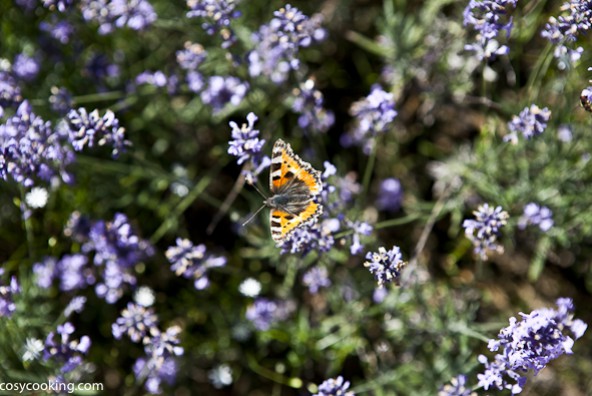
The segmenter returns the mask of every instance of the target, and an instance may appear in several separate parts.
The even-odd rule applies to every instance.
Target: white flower
[[[152,306],[155,300],[154,293],[152,289],[146,286],[140,286],[136,291],[134,295],[134,301],[139,305],[144,307],[148,307]]]
[[[240,284],[239,288],[239,292],[245,296],[248,297],[254,297],[258,296],[261,291],[261,283],[258,281],[252,278],[247,278]]]
[[[31,191],[26,194],[25,199],[27,205],[31,208],[41,208],[45,206],[47,202],[48,198],[48,194],[47,190],[41,187],[33,187]]]
[[[22,356],[24,362],[36,360],[44,349],[44,345],[42,341],[38,339],[32,338],[27,338],[26,341],[25,348],[24,346],[25,351]]]

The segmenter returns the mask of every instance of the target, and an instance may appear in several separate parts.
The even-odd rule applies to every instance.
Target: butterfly
[[[322,206],[316,201],[322,190],[321,173],[294,153],[290,145],[279,138],[273,146],[270,173],[270,188],[272,195],[264,200],[264,204],[255,214],[266,206],[270,208],[270,224],[272,239],[277,243],[284,241],[293,231],[302,226],[316,221],[322,212]]]

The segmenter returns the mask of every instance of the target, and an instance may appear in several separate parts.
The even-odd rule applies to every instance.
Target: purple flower
[[[466,375],[459,375],[459,376],[452,378],[449,384],[444,385],[440,391],[439,390],[438,396],[477,396],[476,392],[472,392],[470,388],[466,384]]]
[[[218,30],[223,40],[223,48],[229,47],[236,39],[233,32],[230,28],[231,21],[241,15],[239,11],[235,11],[236,4],[236,0],[187,0],[187,6],[191,9],[187,14],[187,18],[192,18],[197,17],[205,19],[202,27],[209,35],[213,35]]]
[[[385,283],[398,282],[402,269],[408,264],[402,260],[402,255],[399,247],[394,246],[391,250],[387,251],[384,247],[379,247],[378,252],[368,252],[366,256],[366,261],[364,264],[375,277],[377,281],[378,286],[382,287]]]
[[[573,48],[570,44],[575,42],[580,34],[585,34],[592,28],[592,4],[586,0],[574,0],[564,3],[560,9],[563,14],[557,17],[552,16],[540,34],[555,46],[554,56],[558,59],[558,68],[564,69],[579,60],[583,51],[582,47]]]
[[[324,39],[326,35],[325,30],[319,27],[322,21],[320,15],[310,18],[305,15],[298,9],[289,4],[274,13],[274,18],[267,24],[260,27],[258,32],[254,34],[252,38],[255,49],[248,55],[249,73],[253,77],[262,75],[268,77],[275,83],[281,83],[287,80],[290,70],[297,70],[301,67],[298,55],[300,48],[307,47]]]
[[[10,317],[16,311],[16,306],[13,300],[15,294],[20,293],[20,287],[17,281],[16,277],[12,276],[9,285],[0,285],[0,317]]]
[[[184,276],[185,278],[194,279],[194,285],[197,290],[203,290],[209,286],[209,281],[207,274],[210,268],[220,267],[226,265],[226,258],[214,256],[206,253],[206,247],[202,244],[195,246],[187,239],[176,238],[177,246],[172,246],[167,249],[166,254],[167,259],[171,262],[171,270],[175,272],[177,276]]]
[[[66,115],[73,105],[73,101],[71,93],[65,88],[59,88],[55,86],[51,88],[51,94],[49,98],[50,105],[53,111],[61,115]]]
[[[61,373],[67,373],[79,366],[82,362],[82,355],[87,353],[91,343],[89,336],[82,336],[80,340],[70,339],[75,329],[71,323],[67,322],[62,325],[58,325],[56,332],[51,332],[47,337],[45,341],[44,359],[47,360],[51,359],[62,364]]]
[[[299,114],[298,123],[301,128],[307,131],[318,132],[326,132],[334,123],[335,118],[333,113],[323,108],[323,95],[319,90],[315,89],[315,83],[313,79],[309,79],[300,84],[300,88],[295,88],[293,91],[294,100],[292,104],[292,110]]]
[[[74,27],[68,21],[62,20],[57,20],[53,14],[52,17],[51,22],[42,21],[39,25],[41,31],[48,33],[50,37],[62,44],[67,44],[70,40],[74,33]]]
[[[309,292],[312,294],[316,294],[321,288],[325,288],[331,286],[331,282],[328,276],[328,272],[326,268],[319,266],[315,266],[306,272],[303,276],[302,281],[304,285],[308,287]]]
[[[561,298],[556,301],[557,310],[546,308],[536,310],[528,314],[520,313],[522,320],[518,321],[515,317],[510,318],[510,325],[500,331],[497,340],[490,340],[488,347],[491,351],[502,351],[495,356],[495,360],[491,362],[482,354],[478,360],[485,365],[485,371],[478,375],[479,386],[487,390],[491,388],[499,390],[508,389],[514,394],[520,393],[527,379],[526,373],[532,369],[535,376],[551,361],[564,354],[571,354],[574,340],[564,332],[568,330],[577,341],[587,329],[587,325],[579,319],[573,319],[574,306],[572,300],[568,298]]]
[[[252,160],[255,165],[259,163],[262,156],[261,152],[262,148],[265,143],[265,139],[259,139],[259,130],[254,129],[254,125],[258,118],[252,111],[247,116],[247,124],[243,124],[239,129],[238,125],[233,121],[230,121],[229,124],[232,129],[231,134],[232,138],[229,142],[228,154],[238,157],[237,162],[239,166],[248,160]]]
[[[210,105],[215,113],[220,111],[223,107],[229,103],[234,106],[238,106],[246,95],[249,84],[231,76],[227,77],[217,76],[213,76],[208,79],[206,88],[202,91],[200,96],[204,104]]]
[[[318,392],[312,396],[355,396],[355,393],[352,391],[348,391],[350,385],[350,381],[345,381],[342,376],[338,376],[338,377],[334,379],[332,378],[325,380],[322,384],[318,386]]]
[[[360,241],[360,236],[368,236],[372,234],[373,228],[370,224],[364,222],[358,221],[354,222],[346,219],[344,224],[353,231],[352,238],[352,242],[350,246],[350,252],[353,256],[359,254],[363,252],[363,246]]]
[[[158,18],[153,8],[149,2],[145,0],[81,0],[82,15],[85,21],[95,21],[99,23],[99,33],[104,35],[111,33],[117,28],[129,27],[134,30],[143,30],[154,22]]]
[[[519,116],[513,116],[512,121],[507,124],[510,131],[510,134],[504,137],[504,141],[509,141],[516,144],[518,139],[517,134],[522,133],[523,137],[528,140],[543,133],[546,128],[552,112],[546,108],[541,109],[534,104],[529,107],[527,107],[521,112]]]
[[[335,242],[331,232],[335,231],[333,227],[335,224],[331,221],[325,221],[321,222],[317,222],[301,226],[295,229],[278,245],[281,249],[281,254],[292,253],[299,253],[303,256],[314,250],[318,252],[325,252],[329,251]]]
[[[463,13],[465,26],[471,26],[477,33],[475,43],[466,45],[465,49],[476,53],[479,59],[491,60],[500,55],[506,54],[510,51],[506,45],[500,46],[496,39],[502,31],[506,31],[506,37],[509,37],[512,27],[512,18],[507,16],[510,7],[515,8],[518,0],[470,0]]]
[[[41,0],[43,7],[47,8],[53,11],[53,10],[57,9],[58,11],[63,12],[67,11],[74,3],[74,0]]]
[[[161,88],[167,86],[167,77],[164,73],[160,71],[153,72],[145,71],[136,76],[135,80],[135,84],[139,85],[146,84]]]
[[[169,385],[174,384],[177,372],[177,364],[175,358],[169,357],[165,359],[153,358],[139,358],[135,363],[133,367],[134,373],[139,383],[145,381],[145,389],[151,394],[158,394],[162,393],[161,385],[163,381]]]
[[[83,288],[86,286],[94,283],[95,279],[89,268],[87,267],[88,259],[84,254],[74,254],[72,255],[65,255],[58,263],[56,267],[56,273],[54,277],[60,277],[60,290],[65,291],[70,291]]]
[[[378,209],[390,212],[395,212],[399,210],[401,206],[403,198],[403,192],[400,181],[395,178],[387,178],[381,182],[377,200],[376,201],[376,205]]]
[[[23,53],[16,55],[13,64],[12,69],[15,76],[20,79],[29,82],[35,79],[39,72],[40,68],[40,63],[35,57],[31,57]]]
[[[108,110],[101,118],[97,109],[88,114],[86,109],[81,107],[77,110],[71,109],[67,116],[67,124],[62,124],[75,150],[80,151],[87,147],[94,147],[95,143],[99,146],[112,146],[112,155],[115,159],[130,143],[125,137],[125,129],[119,126],[119,122],[112,111]]]
[[[159,359],[165,359],[170,357],[183,355],[184,349],[178,345],[180,344],[179,336],[182,329],[178,326],[171,326],[164,332],[159,331],[158,329],[154,327],[150,329],[149,335],[145,336],[143,340],[145,352],[152,358]]]
[[[147,308],[137,304],[130,302],[125,309],[122,310],[121,315],[112,326],[112,334],[116,339],[120,339],[123,334],[127,334],[132,341],[137,343],[143,340],[145,336],[155,329],[157,329],[157,325],[158,319],[152,308]]]
[[[64,315],[66,318],[70,316],[73,312],[79,313],[83,310],[87,300],[87,298],[83,296],[77,296],[72,299],[64,310]]]
[[[15,115],[7,119],[5,124],[0,124],[0,177],[5,180],[10,176],[13,180],[26,187],[34,186],[34,177],[47,181],[58,175],[66,182],[72,182],[71,176],[65,170],[65,166],[72,162],[74,158],[72,152],[63,144],[64,138],[54,131],[50,122],[45,121],[33,113],[28,101],[24,101],[18,108]]]
[[[207,53],[201,44],[193,43],[188,41],[184,43],[184,49],[176,51],[176,56],[177,64],[183,69],[189,71],[195,71],[203,62],[206,59]]]
[[[518,222],[518,227],[521,229],[525,229],[527,225],[538,225],[542,232],[546,232],[552,227],[554,223],[552,218],[553,214],[549,208],[545,206],[540,206],[537,204],[532,202],[527,204],[524,208],[524,213],[520,218]]]
[[[249,306],[246,312],[246,317],[258,330],[263,331],[267,330],[276,322],[285,320],[288,316],[292,308],[287,303],[279,301],[274,301],[264,298],[257,298],[251,306]]]
[[[58,260],[53,257],[45,257],[42,262],[35,263],[33,267],[33,271],[35,275],[35,280],[37,285],[42,288],[47,288],[51,287],[52,283],[56,276],[56,268]]]
[[[474,252],[479,255],[482,260],[487,260],[487,253],[490,251],[503,251],[503,247],[497,244],[497,239],[500,234],[500,230],[507,222],[509,216],[507,212],[503,211],[501,206],[494,208],[485,203],[472,213],[476,216],[475,220],[469,219],[464,220],[463,225],[467,238],[474,244]]]
[[[374,137],[387,131],[398,113],[394,108],[395,104],[393,94],[385,92],[379,85],[374,85],[369,95],[365,98],[353,103],[350,109],[350,113],[355,119],[355,123],[352,129],[346,134],[342,135],[341,142],[343,146],[360,145],[364,147],[364,152],[368,155],[374,145]]]

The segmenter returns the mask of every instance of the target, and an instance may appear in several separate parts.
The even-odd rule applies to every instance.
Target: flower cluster
[[[81,0],[81,5],[82,15],[85,21],[94,21],[99,23],[99,27],[98,32],[103,35],[111,33],[116,29],[126,27],[135,30],[143,30],[153,23],[158,18],[152,6],[147,0]]]
[[[112,146],[112,156],[116,157],[131,143],[125,139],[125,129],[119,125],[119,122],[112,111],[107,110],[105,114],[101,117],[97,108],[89,114],[85,108],[71,109],[67,115],[67,123],[62,123],[61,126],[69,136],[70,141],[76,151],[80,151],[87,147],[93,147],[96,143],[100,146]]]
[[[293,94],[294,100],[292,104],[292,110],[300,115],[298,119],[298,124],[304,131],[321,132],[325,132],[334,124],[335,118],[333,112],[323,108],[324,101],[323,94],[315,88],[315,83],[313,79],[309,79],[293,90]]]
[[[2,65],[3,59],[0,58],[0,117],[2,117],[4,112],[4,107],[11,107],[16,105],[20,103],[22,99],[21,89],[16,79],[9,70],[2,70]]]
[[[247,319],[252,322],[256,329],[263,331],[267,330],[276,322],[285,320],[291,312],[293,308],[291,305],[283,301],[275,301],[260,297],[256,299],[252,305],[247,308],[246,315]]]
[[[477,394],[467,387],[466,382],[466,375],[459,375],[459,376],[452,378],[449,384],[444,385],[440,391],[439,390],[438,396],[477,396]]]
[[[201,92],[200,96],[203,103],[211,106],[214,113],[218,112],[224,108],[229,103],[235,106],[239,105],[245,96],[249,87],[249,83],[243,82],[238,78],[231,76],[213,76],[208,78],[205,89]]]
[[[177,245],[169,247],[166,252],[166,256],[171,264],[171,269],[178,276],[182,276],[189,279],[194,279],[194,285],[197,290],[203,290],[209,286],[209,280],[207,276],[207,271],[212,268],[220,267],[226,265],[226,258],[214,256],[206,253],[206,247],[202,244],[194,246],[192,242],[187,239],[176,238]]]
[[[5,180],[11,178],[26,187],[31,187],[34,183],[34,177],[48,182],[55,176],[60,176],[64,182],[72,182],[72,177],[65,170],[66,165],[70,164],[74,159],[73,155],[66,145],[64,137],[53,130],[51,123],[34,114],[28,101],[23,101],[13,116],[8,118],[4,124],[0,124],[0,177]]]
[[[395,212],[399,210],[402,204],[403,196],[403,190],[401,184],[399,180],[395,178],[388,178],[381,181],[378,196],[376,203],[376,207],[380,210],[391,212]]]
[[[281,254],[292,253],[299,253],[303,256],[314,250],[320,252],[328,252],[335,243],[332,233],[339,229],[339,221],[325,220],[324,221],[311,223],[303,225],[291,231],[287,237],[278,245],[281,249]]]
[[[350,386],[350,382],[345,380],[339,375],[336,379],[332,378],[325,380],[322,384],[318,386],[318,392],[312,396],[355,396],[354,392],[348,390]]]
[[[520,393],[526,381],[526,374],[530,369],[536,375],[551,361],[564,354],[571,354],[574,341],[580,338],[588,327],[583,321],[573,318],[574,307],[571,298],[561,298],[556,301],[557,310],[546,308],[536,310],[528,314],[521,313],[522,320],[518,321],[515,317],[510,318],[510,325],[500,331],[497,340],[490,340],[488,347],[492,351],[502,351],[495,356],[495,361],[489,362],[485,356],[481,355],[478,360],[485,365],[484,373],[478,375],[479,385],[486,390],[493,389],[501,390],[508,389],[514,394]],[[564,333],[568,329],[574,339]]]
[[[112,326],[112,334],[116,339],[120,339],[123,334],[127,334],[132,341],[137,343],[144,339],[145,336],[156,329],[157,329],[158,318],[153,309],[145,307],[139,304],[129,302],[126,308],[122,310],[121,315]]]
[[[68,10],[74,3],[74,0],[41,0],[43,7],[47,8],[53,11],[53,10],[57,9],[60,12],[64,12]]]
[[[325,288],[331,286],[331,281],[328,276],[328,272],[326,268],[319,266],[315,266],[309,270],[303,275],[302,282],[308,289],[311,294],[316,294],[321,288]]]
[[[482,260],[486,260],[488,251],[503,251],[503,247],[497,244],[497,239],[500,234],[501,227],[505,225],[509,216],[507,212],[503,210],[501,206],[494,208],[487,203],[480,205],[477,210],[473,212],[475,219],[468,219],[464,220],[463,225],[467,238],[474,244],[474,252],[479,255]]]
[[[262,148],[265,143],[265,139],[259,139],[259,130],[254,129],[254,124],[259,118],[252,112],[247,115],[247,122],[240,127],[233,121],[228,122],[232,129],[231,134],[232,140],[229,141],[228,154],[238,157],[237,163],[240,165],[248,161],[251,163],[243,169],[248,183],[253,184],[260,173],[270,165],[271,161],[269,157],[262,154]]]
[[[12,68],[13,72],[17,78],[23,81],[29,82],[35,79],[38,74],[40,70],[40,63],[38,59],[33,56],[29,56],[23,53],[20,53],[15,57]]]
[[[470,26],[477,31],[476,42],[465,46],[466,50],[476,53],[477,57],[481,60],[490,60],[499,55],[503,55],[509,53],[509,48],[504,45],[500,45],[496,39],[502,31],[506,31],[506,37],[509,37],[512,27],[512,18],[507,16],[511,7],[515,9],[517,0],[470,0],[463,13],[465,26]]]
[[[75,31],[73,25],[69,22],[65,20],[58,20],[52,15],[51,21],[42,21],[39,25],[40,30],[45,33],[54,40],[55,40],[61,44],[65,44],[69,43],[71,38],[74,34]]]
[[[134,233],[125,215],[117,213],[112,221],[106,222],[102,220],[91,222],[85,217],[75,212],[71,217],[69,224],[64,233],[82,244],[82,254],[65,255],[61,260],[51,257],[46,258],[41,262],[35,264],[33,268],[37,278],[36,282],[41,287],[46,288],[50,287],[54,279],[60,278],[60,289],[64,291],[70,291],[91,285],[95,285],[95,291],[98,296],[105,299],[109,303],[114,303],[121,297],[126,284],[133,285],[137,282],[132,272],[133,266],[153,253],[152,247]],[[89,263],[88,256],[94,252],[93,265]]]
[[[254,34],[252,38],[255,49],[248,55],[249,73],[253,77],[262,75],[268,77],[275,83],[281,83],[287,80],[290,70],[297,70],[301,67],[298,55],[300,48],[307,47],[326,38],[326,32],[320,26],[321,20],[318,16],[310,18],[305,15],[298,9],[288,4],[274,13],[274,18],[267,24],[260,27],[258,32]]]
[[[151,328],[149,334],[143,338],[144,350],[147,356],[138,359],[134,365],[133,370],[138,382],[145,382],[145,387],[147,391],[153,394],[157,394],[161,393],[161,385],[163,381],[171,385],[176,376],[177,368],[175,357],[183,355],[184,351],[179,345],[179,335],[181,331],[180,327],[176,326],[171,326],[163,333],[155,327]]]
[[[529,107],[524,108],[520,113],[519,116],[514,115],[511,122],[508,123],[508,127],[511,133],[504,137],[504,141],[509,141],[516,144],[518,140],[518,133],[521,133],[526,140],[530,139],[543,133],[546,128],[552,112],[547,108],[542,109],[533,104]]]
[[[241,15],[240,11],[235,10],[236,4],[236,0],[187,0],[187,6],[191,9],[187,14],[188,18],[198,17],[206,20],[201,26],[209,35],[213,35],[216,31],[220,32],[223,42],[222,47],[227,48],[234,43],[236,39],[234,33],[230,28],[230,22]]]
[[[363,146],[365,154],[369,154],[374,145],[374,138],[378,135],[387,131],[393,121],[398,114],[395,108],[394,94],[385,92],[379,85],[374,85],[369,95],[365,98],[353,103],[350,108],[350,113],[355,119],[355,123],[352,129],[341,137],[341,144],[345,146],[359,145]]]
[[[60,371],[63,374],[70,372],[83,363],[82,356],[87,353],[92,342],[88,336],[83,336],[78,340],[70,339],[75,329],[71,323],[67,322],[62,325],[58,325],[56,332],[50,332],[45,340],[44,357],[45,361],[51,359],[62,364]]]
[[[17,281],[16,277],[12,276],[9,285],[4,285],[0,286],[0,317],[9,317],[16,311],[16,306],[13,300],[14,295],[20,292],[20,287]],[[0,275],[1,275],[3,271],[0,271]]]
[[[363,252],[363,246],[361,243],[360,236],[370,236],[374,228],[369,224],[365,222],[359,221],[351,221],[345,218],[345,224],[349,229],[353,231],[352,236],[352,241],[350,245],[350,253],[353,255],[357,255]]]
[[[366,256],[366,261],[364,264],[375,277],[378,285],[380,287],[384,286],[384,284],[393,282],[398,283],[399,281],[402,269],[407,265],[407,262],[403,261],[401,252],[399,247],[394,246],[391,250],[387,251],[384,247],[379,247],[378,252],[368,252]]]
[[[203,63],[207,56],[207,52],[202,45],[188,41],[184,43],[184,49],[176,51],[176,59],[177,63],[181,69],[185,71],[185,80],[190,91],[197,93],[201,92],[205,84],[204,78],[199,70],[198,72],[198,67]]]
[[[565,69],[579,60],[583,52],[583,47],[572,48],[567,45],[575,42],[580,34],[585,34],[592,26],[592,4],[586,0],[572,0],[563,4],[561,8],[563,14],[558,17],[551,17],[540,34],[555,46],[554,55],[558,60],[558,68]]]
[[[541,206],[535,203],[531,202],[524,207],[524,211],[518,222],[518,227],[523,230],[528,225],[538,225],[542,232],[546,232],[553,227],[554,222],[552,217],[553,215],[552,211],[546,206]]]

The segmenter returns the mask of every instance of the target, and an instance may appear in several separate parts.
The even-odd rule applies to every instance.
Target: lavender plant
[[[388,0],[367,3],[261,2],[209,0],[170,2],[162,0],[0,0],[0,345],[2,382],[68,387],[96,383],[103,388],[75,390],[87,394],[145,394],[420,395],[586,393],[592,386],[587,373],[592,357],[587,326],[592,318],[585,308],[592,289],[591,241],[590,107],[589,1],[548,3],[478,0],[464,2]],[[271,163],[272,147],[278,138],[290,143],[295,153],[321,173],[322,190],[314,198],[323,210],[316,222],[301,222],[277,244],[272,240],[267,208],[243,224],[260,206],[278,166]],[[287,200],[305,202],[310,184],[297,162],[282,157],[288,195]],[[539,308],[514,318],[515,312],[556,300],[556,308]],[[288,205],[284,220],[298,218],[299,205]]]

